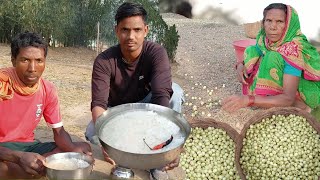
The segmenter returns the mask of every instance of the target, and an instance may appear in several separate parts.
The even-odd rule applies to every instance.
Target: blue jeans
[[[181,114],[182,111],[182,104],[184,101],[184,92],[182,88],[177,84],[176,83],[172,83],[173,94],[169,102],[169,107],[174,110]],[[99,140],[95,133],[95,126],[92,120],[91,120],[87,126],[85,134],[86,139],[92,143],[97,145],[100,144]],[[151,91],[144,99],[138,102],[139,103],[149,103],[151,100],[151,95],[152,97]]]

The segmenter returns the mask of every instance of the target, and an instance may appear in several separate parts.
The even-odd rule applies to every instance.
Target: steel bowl
[[[91,156],[80,153],[72,152],[67,152],[63,153],[59,153],[55,154],[49,156],[45,159],[46,173],[47,178],[51,180],[56,179],[58,180],[63,179],[86,179],[91,173],[93,169],[94,160]],[[80,168],[73,170],[64,170],[52,169],[50,166],[50,162],[61,159],[72,159],[70,158],[74,158],[83,160],[89,163],[89,166],[84,168]]]
[[[98,118],[95,124],[96,133],[102,146],[108,154],[116,163],[119,166],[127,168],[147,170],[157,168],[161,168],[176,159],[180,154],[182,150],[183,146],[191,131],[191,127],[185,118],[179,113],[169,108],[163,106],[147,103],[131,103],[129,104],[125,104],[109,108]],[[153,111],[160,115],[164,116],[170,121],[174,123],[179,127],[181,132],[183,132],[185,137],[182,143],[172,149],[167,149],[166,151],[162,151],[158,153],[147,154],[135,153],[128,152],[114,148],[112,144],[108,144],[102,140],[101,136],[103,128],[108,125],[109,120],[118,115],[122,114],[127,111],[131,111],[133,110],[140,110]],[[118,130],[121,131],[121,129]]]

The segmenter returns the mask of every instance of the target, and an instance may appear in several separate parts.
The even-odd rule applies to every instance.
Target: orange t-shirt
[[[59,106],[58,97],[56,89],[53,84],[48,81],[41,79],[40,86],[37,92],[32,95],[26,96],[22,96],[17,93],[14,93],[13,98],[8,100],[0,101],[0,142],[34,142],[34,131],[43,116],[49,127],[54,128],[61,127],[62,125],[61,116]]]

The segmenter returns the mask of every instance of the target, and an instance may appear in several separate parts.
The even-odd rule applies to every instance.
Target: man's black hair
[[[41,35],[33,32],[31,32],[25,31],[27,32],[20,33],[15,36],[12,40],[11,45],[11,56],[14,58],[16,58],[19,53],[20,48],[24,48],[30,46],[32,46],[38,48],[43,48],[45,53],[45,57],[47,56],[48,46],[47,42],[43,39]]]
[[[117,10],[115,17],[115,21],[119,24],[119,22],[125,18],[135,16],[141,16],[145,24],[147,23],[147,13],[146,11],[141,4],[130,2],[126,2],[119,6],[119,7]]]

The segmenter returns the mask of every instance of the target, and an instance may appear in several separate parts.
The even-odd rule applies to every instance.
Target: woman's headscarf
[[[265,31],[263,27],[257,35],[257,47],[264,55],[266,51],[275,51],[280,53],[287,63],[303,72],[302,77],[307,80],[320,81],[320,57],[315,47],[312,46],[308,41],[305,35],[301,33],[299,18],[296,10],[289,5],[287,5],[286,26],[283,34],[280,40],[274,43],[269,43]],[[248,63],[245,62],[248,72],[252,71],[253,66],[258,60],[258,58],[254,58],[252,59],[247,59]]]

